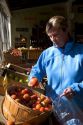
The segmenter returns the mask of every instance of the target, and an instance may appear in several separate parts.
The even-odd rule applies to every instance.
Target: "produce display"
[[[50,98],[42,94],[34,93],[36,92],[32,91],[32,89],[24,87],[15,87],[17,88],[14,87],[13,89],[9,91],[9,94],[11,97],[13,99],[17,102],[32,109],[33,110],[37,110],[41,112],[47,111],[51,111],[52,109],[52,102]]]
[[[12,80],[16,82],[23,83],[28,83],[28,75],[26,75],[22,73],[13,71],[9,69],[7,71],[7,77]]]
[[[7,78],[14,80],[16,82],[24,83],[28,83],[28,76],[24,78],[23,76],[23,79],[20,75],[18,76],[17,74],[13,73],[9,73],[7,76],[9,77]]]
[[[20,56],[22,56],[22,53],[20,49],[16,49],[14,48],[12,49],[10,54],[17,57]]]

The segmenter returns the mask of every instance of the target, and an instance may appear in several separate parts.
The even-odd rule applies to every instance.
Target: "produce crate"
[[[6,75],[5,75],[3,83],[5,90],[7,86],[10,86],[14,84],[23,84],[26,85],[24,84],[28,85],[28,75],[27,75],[23,73],[18,72],[10,69],[7,69]],[[6,78],[5,79],[5,77],[6,77]]]
[[[3,52],[4,62],[6,64],[10,63],[14,64],[19,65],[22,63],[22,59],[21,56],[17,56],[11,55],[11,51],[5,51],[7,52]]]
[[[29,74],[29,73],[31,69],[32,68],[24,68],[18,65],[15,65],[11,63],[7,64],[9,65],[9,69],[11,69],[11,70],[19,72],[25,74]]]
[[[7,87],[12,85],[15,84],[26,84],[27,86],[28,82],[28,75],[27,75],[23,73],[18,72],[7,68],[6,69],[4,68],[0,68],[0,94],[3,95],[5,94],[5,91]]]

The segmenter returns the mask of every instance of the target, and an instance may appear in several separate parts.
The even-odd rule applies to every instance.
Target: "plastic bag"
[[[53,100],[53,104],[55,117],[57,116],[58,119],[61,124],[62,125],[83,125],[83,120],[82,122],[83,116],[82,117],[83,113],[78,107],[75,103],[74,101],[70,100],[69,100],[64,96],[60,97],[55,98],[55,100]]]

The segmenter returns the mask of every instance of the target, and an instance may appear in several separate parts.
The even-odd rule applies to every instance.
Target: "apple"
[[[37,78],[33,77],[28,84],[30,86],[34,87],[39,85],[38,80]]]
[[[41,103],[38,99],[36,102],[36,104],[40,104]]]
[[[51,99],[47,97],[43,100],[45,104],[46,105],[47,105],[51,103]]]
[[[19,80],[19,79],[16,75],[15,78],[14,78],[17,83]]]
[[[12,98],[15,100],[17,97],[15,94],[12,94],[11,97]]]
[[[31,100],[30,99],[29,93],[28,95],[27,93],[23,95],[23,99],[25,99],[27,101]]]
[[[35,107],[36,106],[35,102],[37,101],[35,100],[30,100],[28,103],[29,106],[31,107]]]
[[[41,104],[37,104],[35,108],[38,110],[40,109],[42,105]]]
[[[27,79],[25,81],[27,84],[29,80]]]
[[[49,103],[48,107],[51,111],[52,109],[52,105],[50,104]]]
[[[23,83],[23,80],[21,79],[18,81],[21,83]]]
[[[41,103],[42,106],[46,106],[45,102],[43,100]]]
[[[48,111],[52,110],[48,107],[43,108],[46,110],[44,111]]]
[[[27,88],[25,88],[21,90],[21,94],[25,94],[29,92]]]
[[[42,101],[46,98],[45,97],[42,93],[40,96],[41,101]]]
[[[15,125],[15,123],[16,122],[12,121],[7,120],[6,125]]]
[[[40,107],[39,111],[42,112],[44,112],[45,108],[44,107]]]
[[[36,94],[33,94],[31,97],[31,99],[37,99],[38,98]]]
[[[35,107],[32,108],[35,112],[36,108]]]

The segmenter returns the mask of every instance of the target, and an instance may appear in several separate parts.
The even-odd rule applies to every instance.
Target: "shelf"
[[[27,45],[26,42],[18,42],[16,43],[15,44],[15,48],[24,47],[28,46]]]

